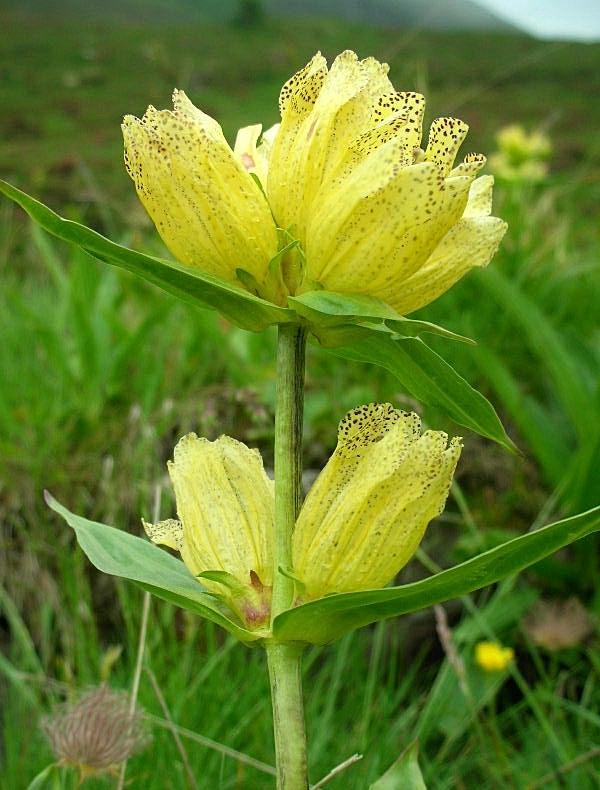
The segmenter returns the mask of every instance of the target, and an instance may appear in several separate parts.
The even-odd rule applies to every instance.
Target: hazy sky
[[[550,38],[600,40],[600,0],[476,0],[480,5],[485,6],[533,34]]]

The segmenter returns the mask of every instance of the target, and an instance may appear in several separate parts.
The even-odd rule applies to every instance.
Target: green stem
[[[293,601],[294,583],[291,578],[278,572],[279,567],[291,571],[292,559],[292,534],[302,498],[302,433],[304,390],[304,371],[306,331],[296,324],[284,324],[279,326],[277,357],[277,395],[275,425],[275,536],[274,577],[272,603],[272,617],[290,607]]]
[[[292,578],[279,572],[279,568],[292,570],[292,534],[301,502],[303,403],[304,399],[304,369],[306,333],[302,327],[291,323],[279,326],[277,365],[277,397],[275,431],[275,514],[274,569],[272,605],[272,618],[293,604],[294,584]],[[273,642],[266,647],[272,697],[278,790],[308,790],[305,729],[301,677],[301,663],[303,646],[295,644],[280,644]]]
[[[304,646],[297,644],[272,644],[267,646],[267,654],[272,702],[277,778],[277,790],[308,790],[307,756],[301,673],[301,662]]]

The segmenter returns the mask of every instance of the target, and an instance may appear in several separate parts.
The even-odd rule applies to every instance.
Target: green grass
[[[600,109],[589,99],[599,88],[600,47],[532,42],[526,38],[391,33],[327,23],[277,24],[243,34],[230,28],[48,27],[35,20],[13,26],[2,60],[0,173],[72,216],[82,217],[113,237],[148,250],[160,250],[121,165],[120,115],[167,104],[172,86],[184,87],[196,102],[221,119],[230,138],[240,123],[275,121],[278,86],[319,46],[329,55],[347,46],[390,60],[395,84],[426,91],[431,115],[454,112],[471,123],[470,149],[491,151],[496,127],[514,121],[547,125],[555,146],[550,182],[532,189],[497,185],[495,213],[508,219],[511,229],[491,269],[471,276],[420,315],[478,339],[477,350],[437,339],[434,346],[493,399],[524,455],[520,458],[468,436],[457,489],[445,515],[430,529],[424,549],[442,566],[490,545],[505,531],[523,532],[535,524],[595,504],[599,450],[598,251],[597,223]],[[37,722],[63,695],[102,681],[112,645],[123,647],[107,678],[114,687],[128,687],[133,673],[142,595],[136,588],[95,573],[76,548],[71,533],[42,504],[44,486],[77,512],[137,532],[141,514],[150,515],[154,487],[164,485],[162,515],[172,515],[173,503],[165,478],[165,463],[178,436],[192,429],[212,438],[225,431],[260,448],[270,466],[274,388],[274,336],[237,332],[210,313],[195,310],[43,236],[4,202],[0,207],[0,542],[0,788],[22,788],[52,759]],[[329,787],[364,790],[419,732],[423,770],[430,788],[526,788],[593,749],[600,735],[598,638],[560,654],[543,654],[529,642],[520,624],[536,596],[578,594],[598,616],[598,541],[590,538],[519,579],[447,608],[472,695],[466,698],[438,643],[431,612],[354,633],[336,645],[309,652],[305,665],[312,779],[317,779],[356,750],[365,758]],[[268,762],[273,762],[264,656],[229,641],[218,629],[153,600],[146,656],[177,724]],[[393,378],[372,367],[350,365],[313,347],[308,355],[306,467],[320,468],[335,442],[336,422],[347,408],[377,398],[414,408]],[[171,733],[155,725],[153,747],[131,761],[127,776],[140,788],[186,787],[181,760]],[[201,788],[271,788],[272,779],[187,739],[186,748]],[[515,670],[493,680],[472,665],[473,644],[491,634],[517,649]],[[543,784],[549,788],[597,788],[598,756]],[[139,701],[148,712],[163,716],[149,679],[143,674]],[[431,425],[459,431],[429,409],[424,415]],[[416,560],[403,573],[406,580],[424,572]]]

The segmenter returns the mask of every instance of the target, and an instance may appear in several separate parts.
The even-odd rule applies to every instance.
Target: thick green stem
[[[293,601],[294,583],[289,576],[279,573],[278,569],[291,570],[292,560],[292,534],[302,498],[302,437],[306,332],[297,324],[284,324],[279,326],[277,359],[277,394],[275,428],[275,526],[274,578],[272,602],[272,617],[290,607]]]
[[[302,454],[302,433],[304,390],[304,368],[306,331],[298,325],[287,324],[279,326],[277,373],[277,398],[275,432],[275,513],[274,572],[272,606],[272,617],[292,606],[294,593],[294,582],[288,575],[279,572],[279,567],[288,572],[292,564],[292,534],[301,502]],[[266,646],[272,699],[277,770],[277,790],[308,790],[306,747],[301,675],[302,646],[295,644],[278,644],[274,642]]]
[[[307,755],[302,688],[301,665],[303,646],[298,644],[270,644],[267,649],[272,704],[277,776],[277,790],[308,790]]]

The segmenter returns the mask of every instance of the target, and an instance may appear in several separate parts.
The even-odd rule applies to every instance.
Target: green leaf
[[[289,322],[296,318],[292,311],[266,301],[242,288],[196,269],[130,249],[111,241],[95,231],[79,223],[65,219],[40,202],[4,181],[0,180],[0,191],[23,208],[44,230],[61,239],[77,246],[103,261],[137,275],[180,299],[200,307],[215,309],[237,326],[252,331],[260,331],[273,324]]]
[[[365,295],[347,295],[325,290],[314,290],[287,299],[293,309],[308,322],[311,328],[324,345],[332,347],[345,344],[343,336],[323,330],[355,323],[365,324],[373,323],[388,327],[394,333],[404,337],[414,337],[426,333],[436,334],[450,339],[473,344],[472,340],[429,322],[410,319],[403,317],[387,304],[377,298]],[[353,342],[350,336],[349,343]]]
[[[52,779],[52,787],[61,787],[62,785],[59,779],[60,773],[64,768],[58,763],[52,763],[44,768],[41,772],[37,774],[27,787],[27,790],[41,790],[50,787],[50,782]]]
[[[457,423],[499,443],[508,449],[515,450],[515,445],[507,435],[493,407],[486,398],[457,373],[445,360],[418,338],[394,339],[382,332],[376,333],[366,331],[363,340],[357,341],[350,347],[331,349],[331,353],[344,358],[376,364],[390,371],[401,383],[405,390],[421,402],[440,409]]]
[[[475,346],[476,342],[470,338],[453,332],[445,328],[427,321],[412,319],[402,317],[398,319],[389,319],[385,321],[385,325],[395,333],[400,338],[420,337],[423,334],[434,334],[452,340]]]
[[[328,643],[359,627],[388,618],[416,611],[466,594],[494,583],[523,569],[552,554],[559,549],[593,532],[600,530],[600,506],[586,512],[552,524],[509,541],[470,560],[420,581],[402,586],[360,592],[336,594],[301,605],[278,615],[274,623],[274,636],[281,641],[303,641],[316,644]]]
[[[415,740],[399,757],[379,780],[369,786],[369,790],[427,790],[423,777],[418,764],[418,744]]]
[[[298,314],[310,321],[325,326],[331,326],[346,322],[353,319],[362,320],[372,320],[381,322],[387,318],[392,319],[401,319],[402,317],[388,305],[376,298],[364,295],[347,295],[325,290],[313,290],[294,297],[289,297],[288,301]]]
[[[183,562],[146,540],[110,526],[88,520],[72,513],[45,492],[46,503],[73,528],[80,546],[94,566],[102,572],[134,581],[144,589],[164,600],[195,613],[221,626],[243,642],[253,642],[265,634],[249,631],[229,618],[223,611],[216,599],[205,591],[201,585],[190,573]]]

